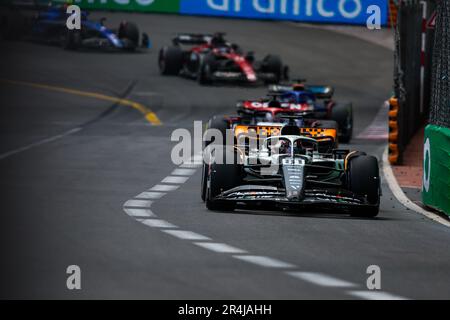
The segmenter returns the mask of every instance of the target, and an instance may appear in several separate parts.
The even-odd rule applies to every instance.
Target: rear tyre
[[[274,78],[271,80],[267,80],[266,83],[268,84],[275,83],[279,83],[281,79],[282,81],[283,75],[283,65],[280,57],[276,55],[270,55],[266,56],[263,62],[264,70],[264,72],[274,74]]]
[[[339,126],[339,141],[343,143],[349,143],[352,137],[353,127],[353,112],[352,103],[347,103],[349,104],[344,104],[340,105],[340,104],[335,105],[332,109],[331,118],[337,122]]]
[[[331,129],[336,129],[334,130],[338,131],[339,126],[337,122],[333,120],[319,120],[318,128]]]
[[[347,174],[348,176],[348,183],[350,191],[360,196],[365,196],[369,204],[369,206],[357,208],[352,210],[351,215],[358,217],[366,217],[371,218],[377,216],[379,211],[380,197],[380,181],[378,161],[374,156],[361,155],[351,158],[349,161]]]
[[[159,70],[162,75],[178,75],[182,67],[183,61],[183,53],[181,49],[177,46],[171,46],[169,47],[165,47],[161,49],[159,55],[158,60]]]
[[[81,34],[79,30],[68,30],[63,40],[63,48],[66,50],[76,50],[80,48],[81,44]]]
[[[218,138],[219,137],[211,137],[211,141],[205,141],[204,144],[204,148],[205,148],[210,144],[214,142],[216,144],[225,146],[226,144],[227,129],[230,129],[230,125],[227,116],[221,115],[216,115],[211,118],[208,123],[206,131],[213,129],[218,130],[221,134],[222,135],[221,139],[217,140],[214,140]],[[207,138],[209,139],[208,135]]]
[[[120,24],[118,31],[118,38],[121,39],[125,39],[129,41],[130,41],[130,45],[127,49],[131,50],[132,51],[136,49],[139,45],[139,34],[140,36],[139,30],[136,24],[131,22],[125,21]]]
[[[209,210],[228,211],[233,211],[235,208],[235,203],[231,201],[214,199],[219,195],[224,192],[240,185],[242,180],[242,165],[237,163],[238,156],[233,147],[226,147],[224,146],[222,150],[222,155],[220,156],[221,162],[216,159],[211,165],[207,179],[208,183],[206,189],[206,193],[205,198],[206,206]],[[230,158],[234,159],[234,163],[230,164],[226,163],[226,158],[230,159]]]
[[[11,40],[20,40],[25,33],[26,25],[26,18],[19,12],[15,10],[11,10],[4,15],[0,17],[0,34],[2,39]]]

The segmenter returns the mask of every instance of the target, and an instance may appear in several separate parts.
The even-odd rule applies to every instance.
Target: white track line
[[[177,190],[180,187],[177,185],[166,185],[158,184],[154,186],[148,191],[153,191],[168,192]]]
[[[261,266],[269,268],[295,268],[295,265],[285,262],[272,258],[264,256],[250,255],[234,255],[233,257],[237,259]]]
[[[357,285],[353,283],[332,277],[324,274],[311,272],[306,272],[295,271],[291,272],[285,272],[289,275],[302,280],[312,283],[316,285],[327,287],[356,287]]]
[[[368,291],[352,291],[346,292],[353,296],[364,299],[369,300],[407,300],[409,299],[403,297],[380,291],[372,291],[366,290]]]
[[[135,198],[140,199],[152,199],[154,200],[162,198],[162,197],[167,194],[163,192],[155,192],[145,191],[147,192],[143,192],[136,196],[135,197]]]
[[[195,169],[181,169],[179,168],[172,171],[171,175],[178,176],[190,176],[194,174],[197,170]]]
[[[156,217],[156,216],[150,209],[132,208],[128,208],[124,207],[123,209],[127,214],[128,215],[135,218],[140,217]]]
[[[122,206],[127,207],[135,207],[146,208],[150,208],[152,203],[152,201],[146,200],[138,200],[132,199],[125,202],[126,203]]]
[[[210,238],[197,233],[191,231],[179,230],[162,230],[165,232],[180,239],[187,240],[191,240],[202,241],[211,240]]]
[[[386,180],[391,191],[397,200],[403,205],[411,210],[423,215],[432,220],[448,227],[450,227],[450,221],[449,221],[438,215],[424,209],[419,206],[413,202],[406,196],[401,188],[398,183],[392,170],[392,168],[388,160],[388,149],[386,148],[383,154],[383,173]]]
[[[196,163],[184,163],[180,165],[180,168],[197,168],[202,164]]]
[[[199,168],[198,167],[202,166],[203,162],[185,162],[179,167],[189,167],[193,168],[195,167]]]
[[[189,178],[190,177],[174,176],[167,176],[160,182],[165,183],[182,184],[186,182]]]
[[[222,243],[206,242],[194,242],[194,244],[209,250],[220,253],[239,254],[243,253],[247,253],[247,251]]]
[[[30,149],[39,146],[58,140],[65,137],[76,133],[82,130],[81,126],[73,129],[69,130],[64,133],[47,138],[41,140],[23,147],[15,149],[5,153],[1,154],[0,155],[0,160],[2,160],[11,156]]]
[[[161,219],[138,219],[138,221],[139,221],[145,225],[156,228],[178,228],[177,226],[166,221]]]

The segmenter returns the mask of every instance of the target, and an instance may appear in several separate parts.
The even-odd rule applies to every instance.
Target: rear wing
[[[314,93],[315,96],[319,99],[330,99],[333,97],[334,93],[334,88],[330,86],[312,85],[313,86],[308,85],[306,88],[308,90]]]
[[[178,34],[173,40],[173,43],[176,45],[180,44],[189,45],[199,45],[206,44],[210,42],[212,38],[212,35],[206,34],[193,34],[186,33],[182,34]]]
[[[318,99],[330,99],[333,97],[334,93],[334,89],[332,86],[314,85],[306,85],[299,87],[302,89],[296,89],[296,84],[291,84],[293,85],[275,85],[269,86],[269,92],[274,93],[285,93],[289,91],[297,91],[295,90],[309,91],[313,93]]]

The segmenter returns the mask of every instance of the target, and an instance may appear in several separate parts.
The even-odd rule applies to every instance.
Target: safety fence
[[[380,10],[380,25],[388,25],[389,0],[76,0],[73,2],[85,9],[118,10],[123,11],[177,13],[187,15],[199,15],[257,19],[284,20],[320,23],[336,23],[343,24],[364,25],[373,13],[372,6],[378,6]]]
[[[436,18],[436,36],[434,40],[431,91],[431,99],[429,123],[425,129],[424,146],[424,174],[422,196],[424,204],[433,207],[450,215],[450,0],[441,0],[437,3]]]
[[[434,45],[434,37],[435,31],[428,23],[436,8],[436,0],[398,0],[398,11],[397,24],[395,32],[395,55],[394,88],[397,106],[391,105],[391,109],[397,109],[396,117],[391,119],[390,123],[389,156],[391,163],[396,164],[402,163],[403,152],[413,136],[429,117],[431,90],[432,56]]]
[[[398,22],[396,28],[396,43],[394,81],[395,97],[390,99],[389,128],[389,159],[391,163],[401,164],[403,151],[412,138],[422,126],[426,124],[424,137],[423,182],[422,195],[423,203],[450,215],[450,60],[450,0],[398,0]]]

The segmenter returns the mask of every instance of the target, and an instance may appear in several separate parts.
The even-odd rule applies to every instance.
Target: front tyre
[[[349,190],[359,196],[366,198],[368,205],[353,209],[351,213],[352,216],[372,218],[378,215],[380,202],[380,181],[378,161],[374,156],[359,155],[349,159],[347,173]]]
[[[197,80],[200,85],[211,85],[212,83],[211,67],[208,61],[204,61],[200,63],[198,72],[197,76]]]
[[[216,159],[211,164],[207,179],[207,184],[205,198],[206,206],[209,210],[226,211],[233,211],[235,208],[235,202],[226,200],[217,199],[215,198],[224,192],[240,185],[242,181],[242,166],[239,162],[239,157],[234,148],[224,146],[220,155],[216,155]],[[233,163],[227,163],[225,159],[234,159]],[[219,157],[221,161],[218,161]]]
[[[209,164],[207,164],[204,162],[203,161],[202,169],[201,188],[201,197],[202,201],[205,201],[206,197],[207,185],[208,174],[209,168]]]

